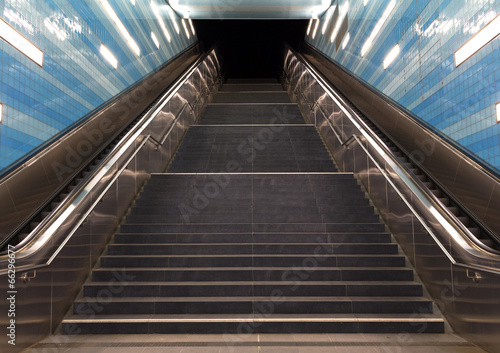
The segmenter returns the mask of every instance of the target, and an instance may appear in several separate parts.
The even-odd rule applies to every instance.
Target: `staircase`
[[[444,332],[444,320],[433,312],[433,303],[423,296],[423,286],[414,280],[413,271],[387,231],[352,174],[338,172],[314,126],[307,124],[276,80],[228,80],[197,124],[190,128],[166,173],[152,175],[76,301],[72,313],[63,320],[62,331],[86,334],[143,333],[297,333],[330,332],[345,333]]]

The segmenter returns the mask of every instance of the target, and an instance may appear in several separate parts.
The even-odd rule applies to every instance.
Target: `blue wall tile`
[[[188,39],[178,17],[177,21],[182,30],[177,35],[163,0],[154,0],[161,8],[161,13],[172,40],[168,42],[150,6],[150,1],[137,1],[135,6],[128,0],[108,0],[141,51],[139,58],[129,46],[98,0],[40,0],[34,1],[0,0],[0,17],[8,23],[44,52],[44,65],[40,67],[7,43],[0,39],[0,102],[4,108],[3,121],[0,125],[0,171],[9,166],[55,135],[83,117],[165,63],[197,40],[193,35]],[[101,43],[107,46],[119,62],[117,71],[100,54]],[[160,43],[159,50],[150,38],[153,30]]]
[[[348,20],[351,39],[345,49],[336,50],[333,45],[326,45],[321,33],[313,40],[310,35],[305,37],[307,41],[334,61],[399,103],[455,141],[495,168],[500,171],[500,130],[496,120],[494,105],[500,101],[500,37],[495,39],[457,68],[454,62],[454,53],[476,33],[500,13],[500,1],[476,2],[461,0],[397,0],[395,8],[377,36],[367,54],[361,57],[361,48],[391,0],[369,1],[365,8],[362,1],[351,1],[349,3]],[[396,44],[400,45],[401,51],[398,57],[387,69],[383,70],[383,59]],[[342,5],[348,0],[337,0],[334,4]]]

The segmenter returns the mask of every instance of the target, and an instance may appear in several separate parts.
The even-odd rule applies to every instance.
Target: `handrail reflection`
[[[475,238],[450,210],[443,206],[436,196],[430,192],[420,179],[415,179],[408,167],[402,164],[394,154],[366,124],[347,104],[306,61],[302,56],[289,47],[287,57],[285,61],[285,67],[290,70],[294,59],[298,60],[312,77],[329,96],[364,138],[366,142],[376,150],[385,163],[389,164],[398,176],[408,187],[412,193],[416,197],[427,206],[433,217],[446,231],[449,237],[469,255],[474,258],[484,260],[489,264],[494,264],[494,267],[475,263],[463,263],[456,260],[446,248],[434,231],[430,228],[425,219],[411,204],[405,197],[403,193],[391,179],[385,170],[380,165],[375,158],[361,142],[358,136],[354,135],[344,142],[340,135],[333,126],[325,112],[321,108],[320,110],[331,129],[341,144],[345,147],[355,140],[404,202],[452,263],[464,267],[478,269],[500,275],[500,263],[497,251],[489,248]],[[290,75],[285,73],[287,80],[293,86],[298,86],[299,82],[294,82]],[[303,94],[305,102],[309,107],[311,104]],[[295,57],[288,61],[290,55]]]

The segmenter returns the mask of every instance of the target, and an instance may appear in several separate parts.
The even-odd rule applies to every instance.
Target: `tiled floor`
[[[484,351],[453,334],[265,334],[243,335],[232,334],[202,335],[159,335],[84,335],[74,336],[54,335],[47,338],[24,352],[29,353],[54,352],[87,353],[140,353],[144,352],[181,353],[268,353],[324,353],[329,352],[370,353],[380,352],[389,353],[439,353],[443,352],[458,353],[478,353]]]

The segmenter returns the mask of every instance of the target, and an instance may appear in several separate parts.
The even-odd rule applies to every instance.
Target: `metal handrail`
[[[361,133],[369,144],[383,154],[390,158],[389,162],[403,182],[409,186],[410,183],[415,184],[418,188],[433,205],[436,210],[443,214],[438,221],[445,222],[459,234],[463,234],[463,238],[469,240],[475,246],[481,250],[482,254],[487,257],[492,257],[490,260],[500,264],[500,262],[497,256],[500,252],[489,248],[475,238],[465,226],[436,198],[420,180],[413,177],[407,166],[401,164],[397,158],[392,152],[355,112],[352,111],[346,103],[307,62],[300,54],[289,48],[289,49],[299,60],[323,89],[340,108],[351,122]],[[456,260],[448,251],[422,217],[411,205],[402,193],[383,170],[356,135],[353,135],[350,139],[343,142],[334,129],[328,119],[326,119],[340,143],[345,146],[352,139],[356,140],[361,147],[387,180],[401,198],[409,207],[411,211],[453,264],[464,267],[479,270],[496,274],[500,274],[500,266],[493,268],[480,265],[461,263]],[[477,256],[469,251],[464,247],[465,251],[469,252],[472,256]],[[306,98],[306,104],[310,105],[309,103]]]
[[[49,265],[70,239],[77,229],[86,219],[112,184],[119,176],[133,158],[152,136],[148,134],[120,167],[97,198],[85,213],[81,215],[66,237],[56,249],[50,249],[47,262],[24,266],[18,261],[32,256],[48,245],[57,229],[70,216],[72,211],[81,203],[85,201],[95,188],[103,180],[107,173],[125,154],[136,140],[145,130],[157,115],[204,61],[216,49],[211,49],[205,54],[199,57],[179,79],[161,98],[135,125],[121,140],[113,149],[70,193],[61,204],[32,231],[29,236],[13,248],[16,253],[17,271],[27,271]],[[4,253],[0,255],[0,263],[8,260],[8,256]],[[0,276],[8,271],[5,265],[0,271]],[[171,132],[172,127],[165,136],[165,140]],[[178,113],[177,118],[182,115]],[[215,69],[220,71],[220,67]]]

